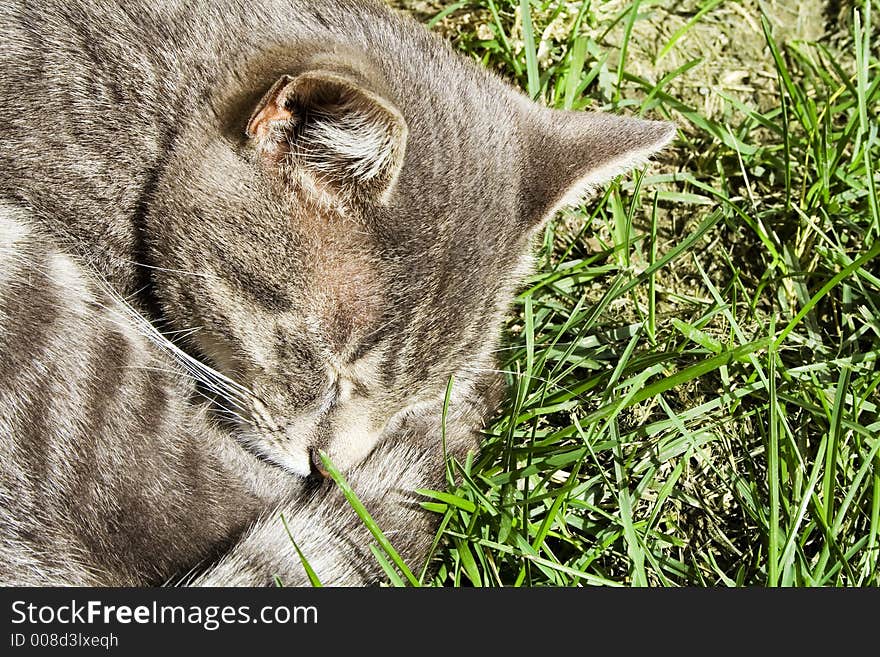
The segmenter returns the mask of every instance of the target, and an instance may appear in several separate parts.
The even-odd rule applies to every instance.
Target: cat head
[[[555,111],[541,107],[408,23],[388,18],[396,34],[379,58],[372,49],[297,43],[236,72],[227,90],[217,94],[211,109],[182,128],[157,189],[151,217],[155,291],[171,329],[190,331],[188,342],[201,358],[249,391],[224,402],[242,421],[241,435],[256,450],[294,473],[308,475],[321,449],[341,468],[353,466],[405,418],[422,413],[438,422],[448,378],[455,375],[454,395],[466,397],[470,388],[491,367],[496,334],[515,285],[527,271],[533,234],[562,206],[578,201],[591,189],[648,158],[673,137],[673,125],[606,114]]]

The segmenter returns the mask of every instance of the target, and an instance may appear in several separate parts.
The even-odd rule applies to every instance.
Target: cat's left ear
[[[313,174],[316,179],[340,191],[352,192],[376,202],[382,202],[391,191],[402,167],[408,134],[407,124],[398,109],[355,76],[328,70],[314,70],[295,76],[283,75],[265,94],[252,114],[246,129],[247,136],[254,140],[261,155],[274,165],[301,167]]]
[[[677,128],[672,123],[646,120],[604,113],[575,112],[541,109],[537,111],[531,106],[527,115],[529,127],[526,149],[528,166],[522,185],[523,213],[531,223],[547,218],[563,207],[575,204],[596,187],[618,175],[643,164],[674,137]]]

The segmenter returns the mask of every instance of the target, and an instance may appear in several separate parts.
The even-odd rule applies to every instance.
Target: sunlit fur
[[[477,429],[498,401],[493,359],[498,330],[537,230],[556,208],[661,147],[672,136],[668,124],[542,109],[407,19],[370,0],[47,2],[6,2],[0,12],[0,156],[4,165],[0,177],[0,372],[24,372],[0,381],[3,441],[0,570],[6,583],[156,583],[202,568],[195,581],[221,583],[303,582],[277,517],[283,511],[296,538],[330,583],[365,583],[379,576],[363,528],[332,484],[318,477],[318,452],[325,452],[346,475],[409,560],[420,560],[431,542],[432,517],[415,506],[411,490],[444,485],[440,419],[448,380],[455,379],[447,421],[448,450],[459,458],[476,446]]]

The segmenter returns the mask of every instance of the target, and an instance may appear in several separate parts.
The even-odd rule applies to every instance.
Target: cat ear
[[[576,204],[594,188],[618,175],[642,164],[674,137],[676,128],[672,123],[629,118],[611,114],[542,110],[536,115],[532,113],[532,135],[528,148],[530,162],[522,188],[525,215],[532,221],[539,221],[555,213],[563,207]]]
[[[318,70],[295,76],[283,75],[260,100],[247,125],[246,135],[255,141],[261,154],[275,164],[285,163],[308,170],[319,180],[340,190],[353,192],[381,202],[393,187],[403,162],[408,132],[406,123],[399,111],[389,102],[364,86],[356,79],[340,73]]]

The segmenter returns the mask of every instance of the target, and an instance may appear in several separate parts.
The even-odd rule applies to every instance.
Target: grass
[[[880,214],[877,191],[880,160],[877,4],[845,4],[819,41],[800,40],[775,16],[747,3],[702,0],[674,10],[670,2],[558,2],[535,0],[477,0],[440,5],[432,26],[450,36],[461,50],[493,68],[549,107],[607,110],[676,121],[680,139],[655,165],[616,181],[597,199],[552,221],[540,241],[540,267],[516,299],[499,359],[512,391],[503,413],[487,430],[482,453],[473,463],[453,465],[454,484],[425,504],[442,516],[436,574],[419,578],[427,585],[516,586],[622,585],[627,586],[863,586],[880,584],[880,369]],[[750,43],[734,41],[728,53],[748,52],[753,59],[729,65],[687,56],[690,40],[735,29],[737,10],[757,27]],[[712,71],[746,70],[729,85]]]

